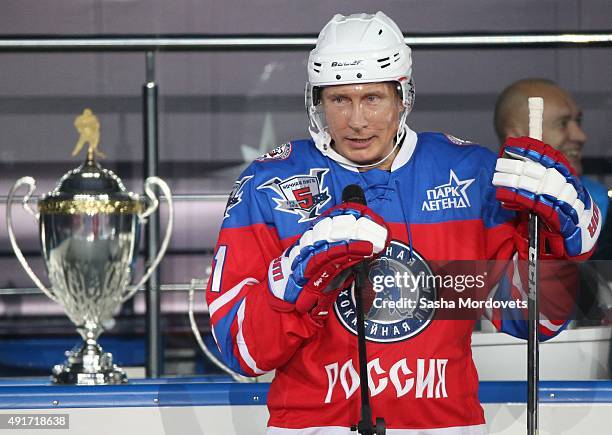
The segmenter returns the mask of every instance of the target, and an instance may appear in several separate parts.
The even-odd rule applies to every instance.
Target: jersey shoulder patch
[[[286,143],[281,145],[273,149],[255,160],[261,162],[273,160],[284,160],[288,158],[291,154],[292,150],[292,145],[290,141]]]
[[[227,219],[230,215],[230,210],[241,202],[242,202],[242,197],[244,192],[244,188],[246,184],[254,175],[246,175],[239,179],[235,182],[229,195],[225,210],[223,219]]]

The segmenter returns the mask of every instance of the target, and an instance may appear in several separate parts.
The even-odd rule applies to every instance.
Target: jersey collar
[[[391,172],[395,171],[402,167],[409,161],[413,154],[416,146],[417,140],[417,134],[407,126],[405,126],[405,134],[403,142],[392,164],[391,168]]]

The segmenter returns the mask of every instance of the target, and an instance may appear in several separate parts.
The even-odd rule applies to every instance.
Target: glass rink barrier
[[[262,14],[256,1],[239,6],[244,29],[235,34],[231,16],[207,19],[206,36],[194,16],[215,17],[206,9],[212,2],[192,3],[193,13],[178,20],[152,6],[155,35],[140,12],[118,1],[96,9],[93,19],[84,7],[55,17],[71,29],[68,36],[41,36],[55,32],[45,15],[26,32],[14,30],[0,35],[0,289],[0,433],[104,435],[256,435],[266,433],[269,415],[266,405],[274,373],[247,379],[227,369],[212,334],[204,290],[217,262],[215,242],[227,208],[240,200],[239,175],[253,159],[277,157],[288,140],[309,137],[303,94],[307,53],[314,46],[319,25],[329,19],[326,9],[310,26],[303,17],[249,24]],[[609,148],[612,91],[609,74],[612,67],[612,34],[609,27],[610,7],[604,2],[571,2],[580,13],[557,8],[551,25],[550,1],[532,5],[533,31],[525,31],[524,15],[504,12],[508,2],[495,1],[496,9],[457,17],[470,23],[469,32],[449,21],[441,31],[424,28],[398,2],[386,2],[398,23],[404,19],[420,31],[405,32],[406,42],[413,48],[416,97],[408,122],[415,131],[442,131],[499,151],[492,122],[495,98],[508,83],[523,77],[550,77],[570,88],[585,115],[582,127],[590,137],[581,154],[584,174],[604,188],[604,198],[612,181]],[[580,289],[563,331],[539,346],[539,434],[612,434],[612,266],[611,231],[605,226],[598,255],[555,281]],[[421,307],[424,318],[436,311],[443,321],[474,322],[470,348],[479,378],[477,387],[489,434],[524,434],[527,426],[527,341],[502,333],[480,311],[500,309],[486,304],[488,293],[465,302],[463,290],[453,304]],[[92,329],[74,320],[97,304],[78,304],[84,290],[59,284],[49,274],[47,245],[57,240],[41,240],[40,226],[64,237],[63,229],[113,235],[127,225],[118,264],[131,272],[120,281],[130,297],[116,296]],[[81,221],[62,215],[66,225],[47,224],[36,207],[48,192],[68,193],[58,180],[83,162],[92,162],[87,173],[114,173],[111,191],[133,209],[128,224],[101,219]],[[411,397],[411,402],[445,399],[464,378],[448,379],[444,359],[409,356],[387,365],[370,365],[370,390]],[[347,357],[320,370],[330,381],[320,393],[321,409],[328,398],[359,397],[358,362]],[[435,288],[478,285],[479,269],[496,268],[492,264],[449,265],[430,262]],[[6,230],[10,186],[27,177],[36,178],[36,190],[28,192],[23,183],[12,197],[12,229],[37,283],[23,268]],[[376,314],[415,312],[419,299],[408,297],[404,305],[394,303],[403,293],[397,289],[372,300]],[[423,206],[433,212],[463,199],[451,185],[448,191],[434,191]],[[87,345],[96,357],[92,364],[110,368],[100,377],[78,377]],[[345,294],[331,316],[357,337],[347,317],[353,300]],[[76,121],[89,108],[98,118],[98,135]],[[158,177],[167,183],[172,195],[144,182]],[[396,331],[369,327],[365,333],[380,338]],[[70,366],[75,368],[74,375],[50,378]],[[494,31],[483,25],[486,12],[498,28]],[[81,248],[93,257],[103,246]],[[55,292],[59,303],[40,290],[40,286]],[[542,310],[556,307],[555,300],[543,302]],[[11,23],[0,16],[0,32]],[[455,277],[469,274],[475,279],[458,281]],[[133,286],[145,274],[149,278],[137,288]],[[411,413],[410,405],[392,412]],[[388,435],[420,432],[397,432],[389,426]],[[60,294],[73,297],[70,307]],[[92,29],[73,24],[92,22]],[[169,225],[173,238],[164,240]],[[101,254],[95,259],[108,266]]]

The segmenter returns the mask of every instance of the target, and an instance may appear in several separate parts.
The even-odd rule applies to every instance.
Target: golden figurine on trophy
[[[79,154],[86,143],[89,143],[87,160],[93,160],[94,155],[101,158],[106,158],[105,154],[98,150],[98,146],[100,138],[100,123],[96,115],[94,115],[91,109],[87,108],[74,120],[74,125],[80,136],[76,145],[72,152],[72,156],[75,156]]]

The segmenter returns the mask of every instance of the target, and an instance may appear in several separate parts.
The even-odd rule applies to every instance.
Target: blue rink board
[[[265,405],[270,384],[266,383],[241,384],[227,381],[226,377],[193,377],[188,378],[148,379],[133,380],[127,385],[101,386],[67,386],[51,385],[40,379],[30,380],[0,380],[0,409],[35,409],[133,407],[185,406]],[[540,402],[545,403],[612,403],[612,381],[564,381],[560,382],[542,381],[540,385]],[[526,403],[526,382],[512,381],[500,381],[498,382],[481,382],[479,394],[482,403]]]

